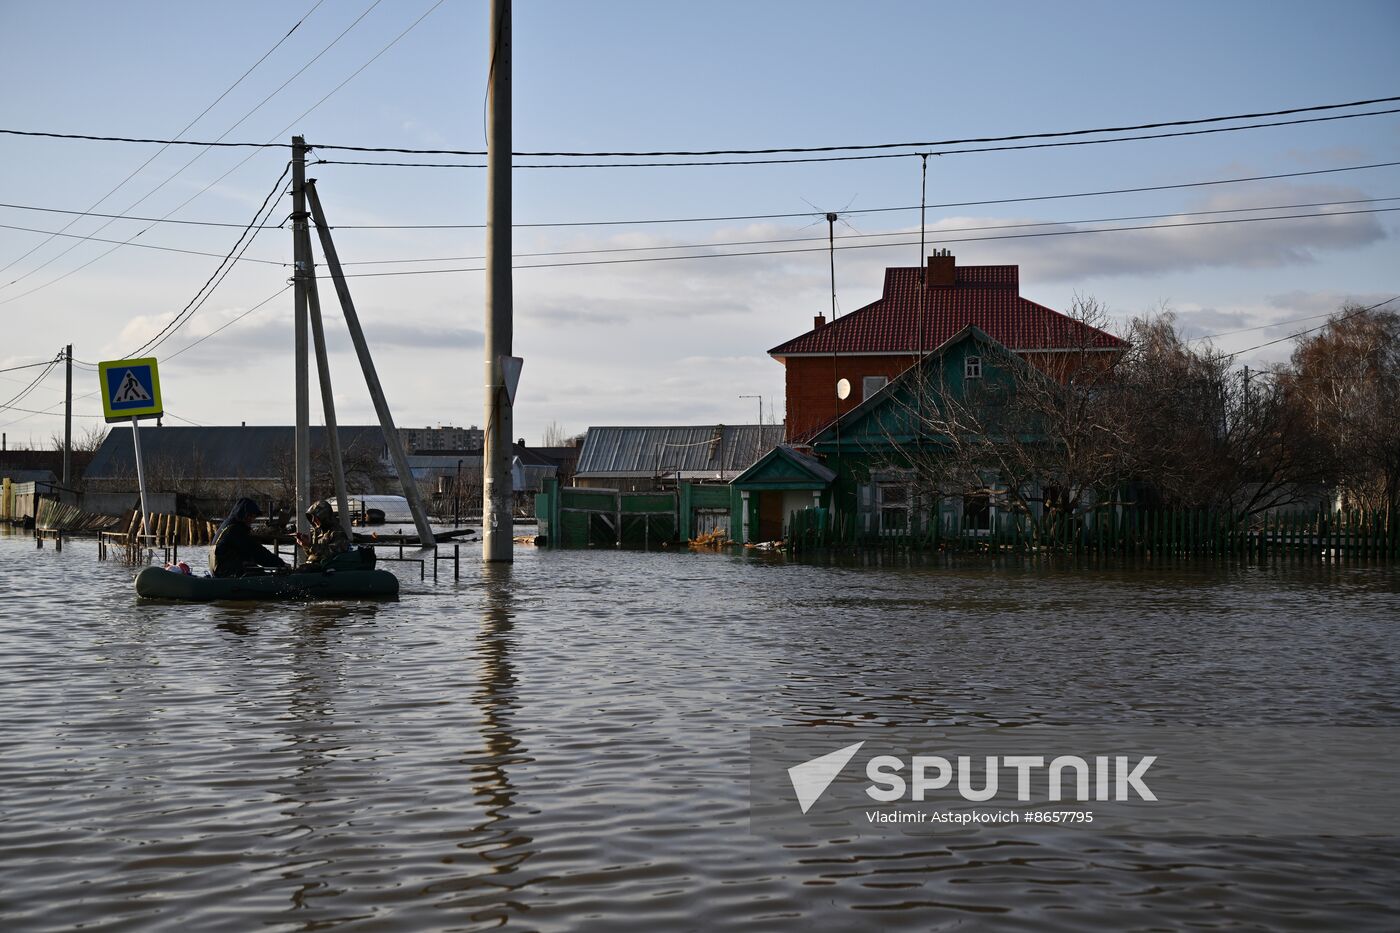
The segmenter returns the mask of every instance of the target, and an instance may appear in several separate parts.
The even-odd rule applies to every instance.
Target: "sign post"
[[[135,460],[140,496],[141,520],[138,534],[144,535],[149,517],[147,491],[139,432],[139,418],[158,418],[163,414],[157,362],[154,357],[128,360],[104,361],[99,363],[99,377],[102,393],[105,419],[107,423],[131,420]]]

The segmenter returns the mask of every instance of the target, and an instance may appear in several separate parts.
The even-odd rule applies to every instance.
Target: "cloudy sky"
[[[920,142],[1135,125],[1400,96],[1393,44],[1400,35],[1400,3],[1081,3],[571,2],[517,2],[514,29],[515,150],[522,152],[752,149]],[[578,432],[590,425],[745,422],[782,414],[782,368],[764,351],[807,328],[832,300],[825,211],[837,211],[836,298],[842,314],[877,298],[885,266],[919,262],[918,210],[920,188],[920,158],[894,158],[733,166],[516,169],[515,352],[526,359],[516,414],[517,433],[535,442],[549,421]],[[1400,293],[1397,226],[1400,163],[1400,113],[1193,136],[980,153],[949,145],[928,160],[928,248],[947,246],[964,263],[1019,263],[1023,295],[1060,309],[1082,294],[1105,304],[1118,319],[1170,307],[1190,333],[1239,351],[1303,329],[1347,301],[1373,303]],[[261,144],[304,134],[320,159],[482,163],[482,158],[345,152],[339,146],[482,150],[488,44],[485,0],[247,0],[238,4],[0,0],[0,130]],[[61,426],[62,372],[24,392],[44,361],[69,342],[80,362],[122,358],[159,333],[196,297],[270,192],[272,225],[291,209],[277,184],[287,151],[60,139],[0,133],[0,396],[0,422],[10,444],[43,443]],[[484,170],[321,164],[308,171],[316,179],[398,424],[481,424]],[[158,350],[166,406],[173,418],[206,425],[292,421],[290,232],[269,228]],[[327,283],[323,290],[341,423],[371,423],[374,416]],[[78,429],[101,423],[94,371],[76,368]],[[1087,193],[1260,177],[1267,180],[1130,193]],[[1286,342],[1240,355],[1255,366],[1287,355]],[[1395,102],[1297,116],[1293,119],[1396,109]],[[522,166],[571,161],[521,156]]]

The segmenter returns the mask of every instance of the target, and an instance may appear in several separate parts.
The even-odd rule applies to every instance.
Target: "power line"
[[[52,364],[52,360],[45,360],[43,361],[0,369],[0,373],[10,372],[24,369],[50,365]]]
[[[620,151],[531,151],[513,152],[512,156],[533,157],[632,157],[743,155],[845,151],[862,151],[901,148],[925,148],[976,143],[1002,142],[1115,132],[1122,132],[1286,115],[1363,106],[1400,101],[1400,96],[1396,96],[1261,112],[1063,131],[911,142],[746,149]],[[348,151],[443,155],[487,155],[484,150],[459,150],[364,147],[341,145],[318,145],[313,148]]]
[[[641,162],[513,163],[512,169],[553,169],[736,166],[859,161],[1010,151],[1092,145],[1194,136],[1367,117],[1400,113],[1400,107],[1350,114],[1253,124],[1235,127],[1224,127],[1116,137],[1107,139],[1079,140],[918,152],[762,159]],[[335,164],[393,167],[450,168],[483,169],[485,164],[466,163],[380,162],[376,161],[318,160],[312,164]],[[312,147],[319,150],[339,148],[321,145]],[[462,151],[462,155],[481,154]]]
[[[289,162],[248,225],[212,274],[181,311],[152,338],[127,356],[132,359],[156,347],[171,335],[203,304],[222,280],[221,272],[225,278],[228,271],[234,267],[234,255],[241,247],[245,252],[260,231],[252,229],[259,224],[259,218],[270,205],[275,206],[274,199],[281,190],[291,166]]]
[[[41,372],[19,392],[5,402],[0,404],[0,409],[8,409],[14,407],[33,391],[52,371],[62,357],[61,351],[48,361],[46,368]]]
[[[375,0],[358,17],[319,52],[281,85],[262,100],[219,136],[220,141],[244,122],[333,47],[383,0]],[[25,297],[56,283],[106,257],[120,247],[114,246],[103,253],[39,286],[0,302],[2,304]],[[162,216],[163,220],[180,210],[238,169],[256,154],[256,150]],[[137,206],[176,178],[208,152],[210,148],[205,148],[144,195],[127,206],[126,211]],[[66,255],[80,244],[75,244],[4,286],[12,285]],[[149,226],[128,239],[125,243],[129,243],[149,230]],[[327,98],[323,99],[303,113],[303,118]],[[97,233],[109,225],[109,221],[98,228]]]
[[[1400,101],[1400,95],[1347,102],[1288,108],[1279,110],[1074,130],[937,140],[871,144],[839,144],[810,147],[782,147],[746,149],[616,151],[513,151],[512,156],[578,158],[609,157],[676,157],[884,150],[898,148],[924,148],[1135,131],[1173,126],[1184,126],[1340,109]],[[227,147],[262,148],[285,144],[212,142],[75,134],[28,130],[0,129],[2,134],[95,141],[175,145],[215,145]],[[401,147],[374,147],[333,144],[312,144],[316,149],[361,152],[382,152],[425,155],[484,156],[485,150],[424,149]],[[1285,125],[1286,122],[1265,125]]]
[[[181,130],[176,134],[176,138],[182,136],[240,84],[297,30],[302,23],[323,4],[326,0],[317,0],[316,4],[305,14],[266,52]],[[154,153],[91,206],[94,208],[100,205],[170,147],[174,142],[163,145]],[[0,268],[1,274],[53,240],[53,235],[21,256]],[[76,217],[61,229],[65,231],[82,216],[92,216],[90,211],[78,213]]]
[[[1400,294],[1367,307],[1356,309],[1341,316],[1331,319],[1324,324],[1263,343],[1226,354],[1220,354],[1210,359],[1231,359],[1247,353],[1306,335],[1371,311],[1400,299]]]
[[[86,241],[176,253],[219,258],[222,254],[211,252],[132,242],[92,236],[88,236],[12,225],[0,224],[0,229],[41,234],[47,234],[51,237],[71,238]],[[280,266],[286,265],[280,261],[249,258],[243,258],[239,261]]]
[[[1058,194],[931,204],[925,206],[930,209],[994,205],[1160,191],[1233,184],[1400,166],[1399,161],[1318,170],[1151,186],[1144,186]],[[818,217],[824,214],[818,211],[741,215],[584,221],[522,223],[513,224],[515,228],[576,227],[587,226],[655,225],[678,223],[723,222]],[[485,229],[485,224],[466,225],[335,225],[334,229]],[[843,214],[862,214],[915,211],[921,209],[919,205],[845,210]]]
[[[967,227],[941,228],[938,233],[970,232],[1078,224],[1120,222],[1178,217],[1209,216],[1271,210],[1286,210],[1396,201],[1399,197],[1383,197],[1324,202],[1318,202],[1155,214],[973,226]],[[827,242],[829,237],[789,237],[783,238],[646,246],[514,253],[512,258],[528,258],[575,255],[589,255],[778,244],[802,242]],[[485,256],[453,256],[448,257],[350,261],[341,263],[346,266],[483,260]],[[907,235],[909,231],[846,234],[834,239],[846,240],[884,238]]]
[[[54,414],[56,409],[66,403],[62,402],[45,410],[35,410],[12,405],[0,406],[7,410],[25,413],[31,415]],[[74,412],[72,417],[87,418],[103,418],[106,416],[102,413],[88,414],[84,413]],[[6,426],[17,422],[7,422]]]
[[[1191,227],[1302,219],[1326,219],[1344,216],[1398,211],[1400,208],[1376,208],[1361,210],[1185,222],[1177,224],[1163,224],[1053,231],[958,238],[940,238],[939,243],[957,243],[1119,232],[1154,231]],[[827,247],[795,247],[797,248],[719,253],[694,254],[678,256],[642,257],[515,265],[511,268],[524,269],[679,261],[688,260],[782,255],[826,251]],[[483,268],[455,268],[457,269],[412,270],[397,272],[350,273],[346,277],[376,277],[481,272]],[[839,250],[874,249],[904,247],[916,244],[917,239],[898,242],[839,246]]]
[[[232,319],[209,333],[195,340],[166,357],[167,361],[180,355],[242,320],[252,313],[286,292],[292,286],[289,284],[284,286],[272,295],[249,308]]]
[[[1163,185],[1144,186],[1042,195],[931,204],[925,206],[933,209],[1008,204],[1173,190],[1312,176],[1399,166],[1400,161],[1394,161],[1324,169]],[[804,211],[742,215],[629,219],[616,220],[516,223],[515,228],[533,228],[714,222],[806,218],[820,215],[815,211]],[[243,229],[244,223],[163,218],[125,214],[109,214],[12,203],[0,203],[0,208],[44,213],[69,214],[143,222]],[[333,229],[484,229],[485,224],[398,224],[370,225],[336,224]],[[842,210],[842,214],[866,214],[915,211],[921,209],[919,205]],[[280,224],[262,229],[281,229]]]
[[[302,21],[320,6],[325,0],[318,0],[317,4],[300,20],[270,49],[249,68],[212,103],[190,122],[176,135],[177,139],[187,131],[221,101],[278,48],[282,45],[291,34],[300,26]],[[198,160],[210,151],[212,147],[207,147],[162,181],[124,209],[128,211],[145,201],[180,175]],[[91,206],[96,207],[100,205],[126,184],[155,159],[176,143],[172,141],[164,145]],[[64,250],[15,279],[1,286],[6,288],[41,270],[66,255],[80,244],[74,243],[68,249]],[[221,134],[219,138],[221,140],[245,121],[283,88],[279,87],[273,94],[266,97],[251,110]],[[7,270],[50,242],[55,238],[51,236],[15,260],[6,265],[0,272]],[[65,231],[80,218],[88,212],[84,212],[61,228]],[[98,233],[110,225],[111,221],[101,224],[93,233]],[[54,282],[50,281],[39,288],[46,287]],[[68,275],[66,274],[52,281],[57,281]],[[140,236],[144,231],[135,235]],[[286,86],[285,82],[282,87]]]
[[[125,214],[113,214],[88,211],[80,211],[10,203],[0,203],[0,208],[27,211],[92,217],[180,225],[203,226],[225,228],[242,228],[245,224],[234,222],[218,222],[155,217]]]

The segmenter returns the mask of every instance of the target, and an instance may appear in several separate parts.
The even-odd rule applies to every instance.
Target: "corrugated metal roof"
[[[141,437],[144,463],[153,468],[171,469],[210,480],[229,479],[276,479],[279,475],[278,463],[291,455],[294,448],[294,428],[290,426],[165,426],[142,428]],[[87,479],[124,479],[136,476],[131,432],[118,428],[111,430],[84,473]],[[368,450],[382,457],[386,455],[381,429],[377,426],[340,426],[338,430],[342,451]],[[312,426],[310,433],[313,450],[325,444],[325,427]]]
[[[932,350],[971,324],[1012,350],[1125,347],[1122,340],[1020,296],[1017,265],[997,266],[956,266],[954,286],[923,286],[924,270],[919,267],[886,268],[882,298],[769,350],[774,357],[802,354],[852,353],[910,353]]]
[[[784,439],[784,426],[780,425],[738,425],[589,427],[575,474],[579,477],[674,475],[678,472],[689,476],[716,475],[725,478],[742,472]]]

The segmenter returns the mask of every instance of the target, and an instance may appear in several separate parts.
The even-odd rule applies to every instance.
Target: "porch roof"
[[[775,447],[732,481],[732,485],[745,490],[783,489],[794,490],[822,490],[827,488],[836,477],[836,473],[816,459],[784,443]]]

